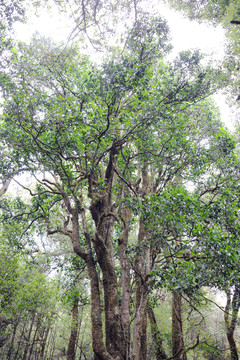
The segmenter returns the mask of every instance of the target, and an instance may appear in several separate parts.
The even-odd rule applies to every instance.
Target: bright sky
[[[174,49],[172,54],[172,58],[180,51],[192,48],[198,48],[212,58],[212,59],[219,60],[224,57],[224,30],[219,27],[211,27],[207,25],[190,21],[171,9],[163,5],[153,1],[151,4],[153,11],[167,18],[171,30],[172,42]],[[52,38],[56,41],[61,41],[66,42],[72,29],[72,24],[68,19],[68,22],[63,12],[56,17],[56,12],[52,13],[47,10],[41,11],[41,15],[38,17],[32,15],[27,24],[16,24],[15,29],[17,38],[24,41],[30,41],[32,34],[38,32],[41,34]],[[231,131],[234,127],[233,111],[226,105],[224,95],[218,94],[215,99],[220,109],[222,120]]]

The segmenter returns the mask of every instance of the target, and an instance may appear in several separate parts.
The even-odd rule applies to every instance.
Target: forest
[[[240,355],[240,219],[240,157],[238,113],[239,107],[240,0],[35,0],[0,0],[0,343],[0,360],[238,360]],[[157,9],[163,3],[192,21],[225,30],[225,56],[216,62],[197,49],[187,49],[172,57],[171,32],[167,21]],[[18,39],[15,29],[17,23],[26,24],[31,16],[37,16],[44,10],[51,11],[71,24],[70,32],[63,43],[35,32],[30,42]],[[213,94],[223,93],[236,118],[234,131],[230,131],[223,122]]]

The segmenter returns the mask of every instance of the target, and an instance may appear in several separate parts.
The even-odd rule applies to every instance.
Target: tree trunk
[[[159,331],[157,323],[153,309],[150,307],[148,307],[148,316],[151,326],[151,330],[152,338],[154,346],[156,358],[156,360],[163,360],[167,359],[167,355],[164,350],[163,347],[163,343],[160,331]]]
[[[29,352],[28,360],[31,360],[31,357],[35,343],[35,342],[37,335],[38,330],[38,326],[40,326],[40,323],[41,319],[39,315],[39,318],[36,324],[36,326],[33,338],[31,342],[31,346]]]
[[[146,360],[147,356],[147,333],[146,329],[147,323],[147,304],[148,292],[147,279],[151,269],[150,252],[150,247],[148,243],[147,244],[148,236],[143,219],[140,219],[138,239],[139,252],[136,255],[135,268],[134,268],[136,276],[135,304],[134,332],[133,333],[133,341],[132,360]],[[142,187],[141,192],[143,198],[149,193],[149,184],[148,165],[145,163],[142,169]]]
[[[147,305],[149,289],[148,284],[148,276],[151,268],[150,253],[150,249],[146,243],[147,235],[145,229],[144,223],[140,219],[139,237],[139,244],[141,244],[141,250],[140,254],[137,259],[135,266],[136,276],[135,303],[135,315],[134,322],[133,343],[133,347],[132,360],[146,360],[147,356]]]
[[[10,360],[11,358],[12,351],[14,343],[16,333],[18,325],[19,324],[18,319],[17,319],[14,325],[13,331],[10,344],[7,355],[7,359]]]
[[[182,300],[181,293],[173,293],[172,298],[172,353],[174,357],[174,359],[179,360],[187,360],[186,351],[185,353],[184,348],[183,327],[182,324]]]
[[[109,225],[107,221],[96,234],[95,250],[97,255],[98,262],[101,268],[102,272],[104,295],[105,323],[106,343],[106,347],[109,353],[114,357],[121,359],[125,358],[124,340],[123,331],[121,326],[119,305],[118,288],[117,278],[115,272],[115,267],[112,260],[111,250],[111,246],[109,246],[102,241],[103,235],[108,233]]]
[[[27,355],[30,344],[30,339],[34,323],[36,312],[34,311],[32,318],[32,319],[29,330],[28,335],[26,339],[26,343],[23,356],[22,360],[26,360],[27,359]]]
[[[133,337],[133,341],[132,360],[146,360],[146,342],[145,321],[146,314],[147,296],[147,291],[146,286],[142,286],[144,287],[139,303],[135,309],[134,328]]]
[[[42,360],[44,359],[44,355],[46,347],[48,337],[51,326],[51,322],[50,321],[52,320],[50,320],[46,330],[43,338],[41,344],[40,359]]]
[[[73,248],[75,253],[79,256],[86,262],[88,274],[90,280],[91,300],[91,315],[92,337],[92,341],[93,351],[95,355],[95,359],[103,360],[114,360],[107,350],[104,344],[103,339],[102,319],[101,314],[99,282],[98,274],[97,274],[95,261],[92,254],[92,249],[90,237],[88,232],[84,210],[81,211],[82,223],[88,251],[87,253],[83,251],[80,244],[79,225],[79,217],[78,219],[79,212],[79,208],[71,209],[70,202],[66,198],[66,203],[72,216],[72,230],[71,237]]]
[[[48,358],[47,356],[47,360],[49,359],[50,360],[54,359],[54,357],[56,342],[55,344],[57,330],[56,328],[56,324],[53,332],[52,330],[52,341],[50,343],[50,347],[51,345],[49,352],[50,353]]]
[[[54,330],[53,329],[50,324],[47,338],[46,343],[46,345],[44,351],[44,359],[40,358],[40,360],[49,360],[50,358],[51,357],[47,354],[51,352],[50,345],[51,347],[51,338]]]
[[[234,337],[234,332],[232,331],[227,331],[227,337],[230,349],[231,355],[231,360],[237,360],[239,359],[237,351],[237,349]]]
[[[67,352],[67,360],[75,360],[76,352],[76,346],[78,334],[78,324],[79,306],[78,308],[79,302],[79,298],[78,296],[75,300],[74,298],[74,302],[72,310],[71,332],[70,335]]]
[[[119,252],[120,261],[122,270],[121,284],[122,288],[121,311],[121,322],[123,330],[124,336],[124,340],[126,359],[127,360],[130,358],[130,304],[131,288],[130,269],[130,265],[127,258],[126,254],[126,250],[128,243],[129,228],[131,216],[131,212],[129,208],[125,208],[121,214],[124,219],[124,226],[123,233],[121,238],[118,242]]]
[[[240,302],[240,286],[236,284],[234,291],[232,300],[230,292],[226,292],[227,296],[227,303],[225,309],[225,313],[224,317],[226,330],[227,337],[230,349],[231,356],[231,360],[237,360],[239,359],[238,355],[237,348],[234,337],[234,332],[237,324],[238,310],[239,312]]]
[[[105,324],[106,344],[106,349],[112,359],[126,359],[123,330],[121,325],[119,304],[118,287],[117,277],[115,273],[115,269],[113,249],[112,235],[113,221],[116,216],[113,212],[112,201],[112,188],[114,181],[114,166],[116,165],[118,150],[113,146],[109,156],[109,160],[105,174],[105,181],[106,185],[103,194],[99,194],[99,198],[92,197],[92,200],[90,208],[92,216],[96,226],[95,236],[93,240],[95,252],[97,257],[98,263],[102,271],[104,295]],[[90,183],[89,188],[93,185]],[[95,354],[99,357],[100,354]],[[106,352],[104,356],[107,356]]]
[[[22,342],[22,340],[24,336],[25,331],[25,327],[27,324],[27,320],[28,320],[26,316],[24,323],[22,325],[22,329],[21,333],[17,346],[17,350],[15,355],[15,359],[18,359],[18,355]]]
[[[90,254],[87,261],[87,267],[90,280],[91,296],[91,313],[92,335],[92,340],[93,350],[95,355],[95,359],[103,360],[113,360],[112,356],[108,353],[105,346],[103,342],[103,338],[102,319],[101,315],[100,298],[99,281],[93,257]]]

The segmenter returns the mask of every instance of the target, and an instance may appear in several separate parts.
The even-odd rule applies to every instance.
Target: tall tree
[[[49,235],[60,234],[69,239],[76,254],[85,263],[90,284],[91,300],[92,344],[96,360],[142,359],[146,358],[146,311],[148,297],[154,282],[155,259],[163,252],[166,271],[178,273],[178,264],[171,260],[184,249],[175,247],[175,242],[180,234],[191,230],[190,226],[183,231],[189,207],[179,206],[179,202],[187,198],[185,187],[177,184],[191,181],[211,192],[208,179],[210,169],[217,169],[220,161],[226,159],[223,142],[228,139],[222,132],[217,112],[212,102],[205,99],[226,83],[222,72],[209,66],[204,66],[199,52],[183,52],[170,64],[163,61],[163,55],[169,50],[168,31],[165,21],[157,18],[149,19],[144,16],[135,23],[129,35],[122,54],[98,66],[94,65],[86,56],[81,56],[77,47],[61,48],[48,40],[36,37],[29,46],[22,44],[13,52],[9,69],[8,97],[5,102],[0,131],[1,141],[6,145],[9,156],[2,169],[7,172],[12,167],[13,161],[18,171],[31,173],[36,182],[35,188],[24,186],[32,197],[31,211],[26,215],[30,225],[41,224]],[[131,269],[134,273],[134,325],[132,354],[130,348]],[[154,225],[158,220],[163,234],[154,238],[148,229],[150,219],[154,219]],[[147,211],[162,202],[168,211],[164,216],[162,212],[147,215]],[[138,228],[138,236],[132,239],[131,228],[133,224]],[[104,304],[102,307],[100,282],[103,289]],[[183,221],[178,225],[177,210]],[[189,240],[182,243],[191,248]],[[104,312],[104,326],[101,318]],[[171,289],[177,286],[172,282]],[[232,151],[230,146],[226,154]]]

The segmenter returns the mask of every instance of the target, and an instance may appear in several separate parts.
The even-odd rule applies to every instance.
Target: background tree
[[[225,28],[226,39],[228,40],[226,43],[226,47],[225,66],[229,69],[231,81],[231,88],[230,92],[233,97],[229,96],[230,100],[230,103],[240,100],[239,89],[239,47],[240,17],[240,4],[239,0],[235,1],[230,0],[194,1],[181,1],[169,0],[168,3],[176,9],[182,12],[192,20],[205,21],[210,22],[210,24],[219,25],[219,24]]]

